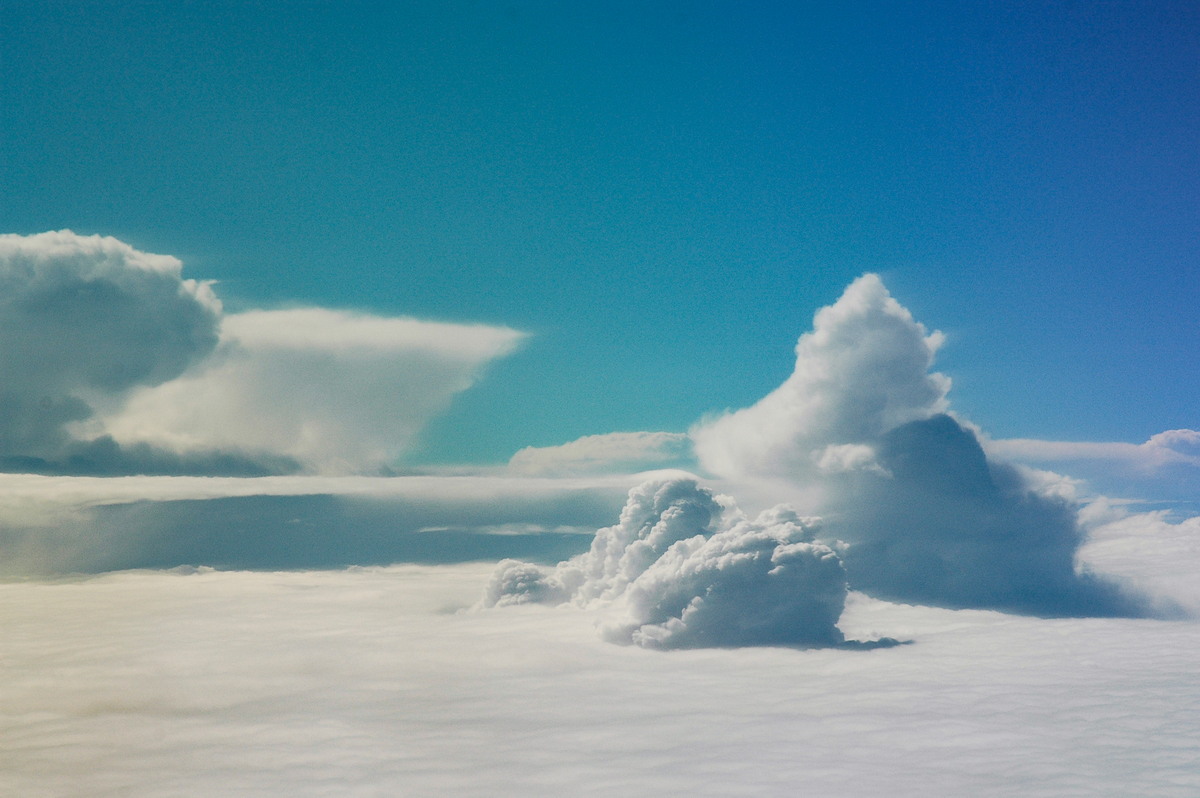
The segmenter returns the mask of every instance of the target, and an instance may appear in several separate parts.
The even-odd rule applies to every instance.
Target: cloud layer
[[[748,795],[929,796],[1195,795],[1200,789],[1195,761],[1200,745],[1200,624],[1115,620],[1039,619],[886,604],[852,594],[841,622],[848,635],[916,638],[916,644],[866,653],[833,647],[676,650],[670,656],[604,643],[592,629],[599,609],[527,606],[486,613],[451,612],[476,597],[492,566],[472,565],[309,572],[131,572],[80,580],[0,583],[3,707],[0,716],[0,794],[18,796],[187,796],[572,795]],[[1171,565],[1179,550],[1159,550],[1134,536],[1127,550],[1151,572]]]
[[[834,550],[813,540],[813,523],[785,506],[775,507],[752,521],[742,518],[728,499],[720,500],[692,480],[649,481],[631,491],[618,524],[597,530],[589,551],[548,570],[523,562],[501,562],[480,603],[485,607],[538,603],[606,607],[602,634],[607,640],[652,648],[678,648],[761,645],[837,645],[845,640],[836,625],[847,597],[845,574]]]

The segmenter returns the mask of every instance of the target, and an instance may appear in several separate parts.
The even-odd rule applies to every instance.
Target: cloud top
[[[795,371],[779,388],[752,406],[699,425],[691,431],[702,465],[737,488],[766,485],[811,499],[813,509],[826,519],[826,532],[849,544],[843,557],[851,588],[894,600],[957,607],[989,608],[1043,615],[1136,615],[1146,612],[1146,605],[1109,583],[1076,569],[1077,551],[1084,538],[1074,503],[1033,483],[1011,466],[988,458],[972,430],[948,413],[949,379],[931,370],[942,335],[930,332],[889,294],[877,275],[866,275],[849,286],[839,300],[815,314],[813,330],[799,338]],[[1146,444],[1160,450],[1189,445],[1193,438],[1180,432]]]
[[[731,412],[692,429],[696,451],[703,465],[717,475],[734,478],[787,475],[796,478],[820,468],[870,468],[871,459],[865,446],[896,425],[946,411],[949,378],[929,371],[943,335],[928,332],[889,293],[878,276],[868,273],[851,284],[837,302],[815,314],[813,330],[801,336],[796,347],[797,361],[792,375],[778,388],[751,407]]]

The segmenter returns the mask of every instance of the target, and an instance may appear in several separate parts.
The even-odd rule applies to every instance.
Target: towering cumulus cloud
[[[813,331],[799,338],[795,371],[785,383],[754,406],[724,415],[693,430],[694,445],[704,467],[736,484],[768,483],[800,487],[826,521],[825,531],[850,545],[843,555],[851,586],[884,598],[959,607],[983,607],[1046,615],[1138,615],[1141,605],[1112,586],[1076,569],[1076,551],[1083,538],[1073,504],[1038,491],[1012,467],[988,459],[972,431],[947,414],[948,379],[929,370],[942,336],[929,332],[891,297],[878,277],[869,274],[854,282],[835,304],[816,313]]]
[[[647,482],[631,491],[618,524],[598,530],[589,551],[548,570],[512,560],[502,562],[487,589],[483,607],[528,603],[560,604],[567,602],[604,609],[603,635],[609,640],[654,648],[761,645],[837,645],[844,641],[837,624],[846,598],[845,573],[834,550],[813,540],[814,524],[785,506],[774,507],[752,521],[744,518],[728,499],[720,500],[690,479]]]
[[[796,348],[797,362],[793,374],[777,389],[753,406],[728,414],[693,430],[696,452],[706,467],[723,476],[737,478],[784,476],[794,480],[817,474],[877,470],[872,447],[883,433],[905,422],[926,418],[947,408],[948,378],[928,371],[942,339],[941,333],[930,333],[891,297],[877,275],[865,275],[850,285],[837,303],[816,313],[813,331],[800,337]]]
[[[66,426],[117,406],[133,388],[159,384],[178,376],[191,364],[211,353],[217,342],[221,307],[207,284],[181,279],[181,263],[173,257],[143,253],[111,237],[83,236],[63,231],[30,236],[0,235],[0,454],[8,466],[39,466],[65,457],[72,442]]]
[[[59,231],[30,236],[0,235],[0,470],[64,473],[257,474],[295,471],[344,472],[380,469],[406,450],[416,433],[459,392],[471,385],[488,362],[513,350],[525,336],[508,328],[390,318],[315,308],[252,311],[226,316],[209,283],[181,279],[181,263],[173,257],[143,253],[113,238]]]

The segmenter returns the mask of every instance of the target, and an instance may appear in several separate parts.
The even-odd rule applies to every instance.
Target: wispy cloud
[[[624,472],[681,465],[691,459],[691,442],[688,434],[665,432],[620,432],[586,436],[562,445],[542,447],[525,447],[514,454],[508,463],[509,469],[515,473],[535,475],[557,474],[566,475],[585,473]]]

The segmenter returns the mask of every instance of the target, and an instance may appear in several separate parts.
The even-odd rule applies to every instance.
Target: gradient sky
[[[954,407],[997,437],[1140,442],[1165,429],[1197,426],[1200,271],[1200,9],[1193,3],[597,3],[130,3],[4,2],[0,10],[0,229],[21,235],[62,228],[114,236],[142,250],[176,255],[192,278],[215,279],[228,308],[319,305],[442,320],[501,324],[533,334],[518,353],[499,361],[426,432],[418,462],[501,462],[519,448],[619,430],[684,430],[704,413],[751,404],[789,375],[796,338],[853,278],[874,270],[918,319],[948,335],[936,366],[954,380]]]

